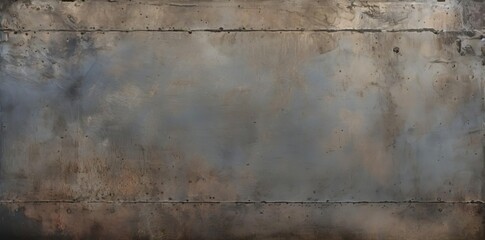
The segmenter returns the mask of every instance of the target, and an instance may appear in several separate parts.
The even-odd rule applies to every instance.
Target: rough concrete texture
[[[0,238],[12,239],[407,239],[485,239],[484,85],[485,53],[485,1],[349,1],[339,0],[317,1],[241,1],[34,1],[21,0],[0,2]]]

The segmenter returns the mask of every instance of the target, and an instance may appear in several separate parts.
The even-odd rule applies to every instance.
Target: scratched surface
[[[333,1],[73,1],[6,1],[1,3],[0,64],[0,236],[8,238],[47,239],[421,239],[483,239],[485,235],[485,169],[483,144],[485,43],[483,39],[485,6],[484,1]]]

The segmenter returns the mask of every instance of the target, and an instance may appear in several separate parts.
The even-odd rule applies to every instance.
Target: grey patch
[[[473,55],[471,56],[475,55],[475,52],[472,46],[468,45],[466,45],[463,49],[460,54],[463,56],[466,55]]]
[[[0,32],[0,42],[7,42],[8,40],[8,32]]]
[[[42,222],[31,219],[25,216],[24,212],[25,208],[21,207],[17,208],[13,210],[2,205],[0,205],[0,238],[5,239],[60,239],[72,239],[72,237],[66,236],[61,233],[49,234],[44,233],[42,229]]]

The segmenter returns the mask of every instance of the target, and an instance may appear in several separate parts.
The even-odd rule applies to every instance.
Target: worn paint
[[[0,120],[1,124],[0,179],[1,220],[0,235],[7,237],[89,239],[103,238],[154,239],[481,239],[485,236],[483,202],[485,198],[483,136],[484,99],[483,90],[484,49],[482,11],[484,2],[440,1],[314,1],[194,1],[117,1],[14,1],[2,3],[0,55]]]

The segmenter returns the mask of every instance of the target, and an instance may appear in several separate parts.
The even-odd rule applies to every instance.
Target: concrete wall
[[[0,234],[1,238],[119,239],[485,239],[484,85],[485,43],[482,39],[485,27],[485,2],[476,0],[364,1],[340,0],[188,1],[35,1],[20,0],[0,2],[1,33],[0,38]]]

